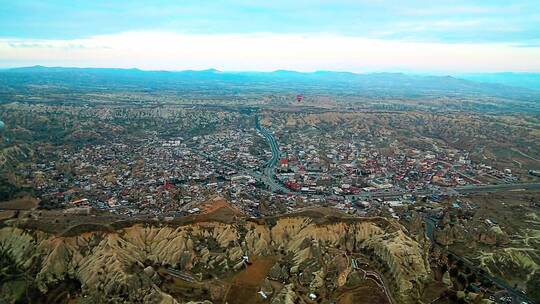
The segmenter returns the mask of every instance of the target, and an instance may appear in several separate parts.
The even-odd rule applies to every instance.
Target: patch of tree
[[[30,192],[32,192],[31,189],[23,188],[16,185],[11,182],[5,177],[0,175],[0,202],[3,201],[7,201],[20,197],[24,194]]]

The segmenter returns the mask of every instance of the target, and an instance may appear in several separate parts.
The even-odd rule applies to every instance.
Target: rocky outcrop
[[[282,253],[292,257],[288,268],[275,264],[268,276],[282,281],[302,270],[308,261],[316,261],[318,257],[330,257],[325,248],[333,248],[350,252],[368,252],[384,265],[395,299],[402,303],[415,303],[423,286],[430,276],[424,248],[404,232],[402,227],[383,219],[349,220],[326,224],[316,224],[308,217],[279,217],[274,225],[249,221],[241,224],[226,224],[218,222],[207,222],[175,227],[171,226],[158,227],[139,224],[112,232],[90,232],[68,237],[57,236],[39,231],[10,227],[0,228],[0,247],[23,269],[37,269],[36,284],[42,292],[67,278],[74,278],[80,282],[83,295],[99,300],[103,296],[128,302],[133,297],[145,298],[148,303],[175,303],[174,299],[159,288],[159,277],[155,270],[162,266],[171,267],[196,274],[206,269],[215,272],[228,272],[241,262],[242,256],[267,256]],[[307,286],[316,289],[324,285],[325,272],[316,268],[308,276]],[[285,302],[296,300],[292,285],[281,291],[279,295]]]
[[[490,245],[504,245],[508,244],[509,240],[509,238],[508,234],[503,231],[499,226],[493,226],[483,230],[479,233],[479,242]]]
[[[455,243],[464,242],[473,247],[475,242],[477,242],[489,245],[506,245],[509,241],[509,236],[497,225],[486,227],[475,227],[474,229],[466,230],[462,224],[450,225],[446,224],[443,229],[435,231],[435,238],[437,242],[443,245],[451,245]]]
[[[450,245],[456,242],[462,242],[466,240],[470,235],[465,231],[463,226],[458,224],[454,225],[446,224],[442,229],[434,231],[434,236],[436,240],[439,244],[446,245]]]

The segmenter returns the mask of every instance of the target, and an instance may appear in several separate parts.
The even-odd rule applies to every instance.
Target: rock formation
[[[98,302],[104,297],[109,299],[128,302],[143,298],[145,303],[176,303],[176,300],[159,287],[160,278],[156,270],[170,267],[195,274],[211,270],[215,273],[229,272],[242,261],[242,256],[267,256],[281,254],[291,256],[290,263],[287,267],[275,263],[267,277],[277,280],[286,280],[288,276],[296,276],[308,262],[316,261],[315,257],[329,257],[327,247],[349,252],[366,252],[385,265],[387,278],[394,297],[399,303],[416,303],[425,282],[431,277],[425,249],[414,240],[397,224],[381,218],[345,220],[324,224],[315,223],[309,216],[279,217],[272,226],[264,222],[249,221],[237,224],[227,224],[219,222],[202,222],[179,226],[167,226],[161,227],[139,224],[110,232],[87,232],[72,236],[62,236],[10,226],[0,229],[0,249],[16,263],[17,267],[24,270],[36,269],[35,283],[42,293],[46,293],[49,288],[69,278],[77,280],[81,286],[81,294]],[[307,278],[307,286],[316,289],[324,285],[325,271],[314,263],[314,271]],[[282,299],[286,303],[295,300],[294,286],[288,284],[274,299]]]

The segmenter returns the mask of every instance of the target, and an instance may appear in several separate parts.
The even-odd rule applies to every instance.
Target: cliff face
[[[394,298],[398,303],[414,303],[418,298],[424,284],[431,277],[424,248],[408,236],[401,227],[382,219],[368,220],[342,221],[330,224],[317,224],[307,217],[281,217],[273,224],[250,222],[227,224],[216,222],[204,222],[175,227],[167,226],[159,227],[139,224],[112,232],[87,232],[74,236],[64,237],[33,230],[27,230],[10,226],[0,229],[0,249],[18,268],[36,272],[35,283],[41,292],[46,293],[50,288],[70,278],[81,283],[81,294],[98,302],[103,299],[133,302],[142,300],[146,303],[177,303],[175,299],[160,288],[159,277],[154,270],[161,266],[172,267],[195,275],[207,273],[230,273],[242,268],[241,256],[274,256],[278,254],[289,256],[291,269],[301,268],[309,262],[332,259],[331,249],[343,252],[363,252],[373,256],[386,269],[385,274]],[[323,278],[327,276],[325,267],[320,267],[306,284],[314,288],[324,283]],[[273,300],[295,298],[292,283],[275,296]]]
[[[474,227],[476,228],[467,230],[464,225],[457,224],[459,225],[446,225],[443,229],[435,231],[435,237],[438,242],[443,245],[451,245],[455,243],[464,242],[470,246],[475,242],[490,245],[505,245],[509,243],[509,237],[507,233],[502,230],[499,226],[487,227]]]

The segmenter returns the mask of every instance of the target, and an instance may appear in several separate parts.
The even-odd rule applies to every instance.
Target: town
[[[274,154],[267,140],[253,122],[252,126],[221,128],[207,134],[188,137],[165,137],[149,131],[135,137],[118,136],[106,144],[87,145],[79,149],[56,150],[49,161],[32,163],[27,170],[27,184],[38,190],[43,206],[62,206],[70,212],[89,212],[91,208],[128,216],[145,215],[167,217],[198,213],[200,209],[198,205],[217,195],[225,197],[242,210],[253,217],[290,212],[312,205],[330,206],[350,213],[365,215],[375,214],[381,210],[380,205],[410,204],[424,197],[436,197],[458,195],[455,189],[486,185],[519,185],[520,177],[507,168],[497,168],[472,161],[468,152],[454,148],[448,149],[435,146],[429,150],[404,146],[384,133],[376,132],[370,133],[352,128],[330,130],[321,134],[319,130],[307,130],[280,125],[267,127],[279,146],[275,164],[268,163]]]

